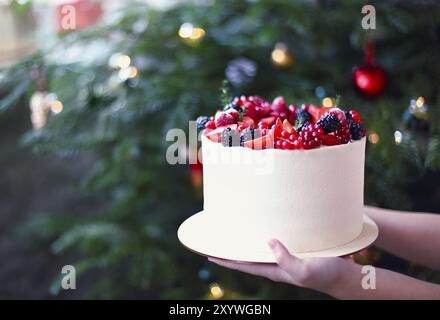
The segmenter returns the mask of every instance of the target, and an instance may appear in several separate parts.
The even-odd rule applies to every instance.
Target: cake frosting
[[[291,250],[298,253],[318,251],[343,245],[355,239],[361,234],[363,226],[363,201],[365,138],[345,144],[323,147],[311,150],[286,150],[272,149],[256,150],[240,147],[225,147],[221,144],[213,142],[202,135],[204,214],[221,225],[230,225],[230,232],[241,232],[243,237],[261,240],[276,237],[280,240]]]

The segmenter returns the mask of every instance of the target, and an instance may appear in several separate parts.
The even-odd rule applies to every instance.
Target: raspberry
[[[322,136],[324,135],[324,131],[320,126],[316,125],[309,125],[301,130],[299,141],[300,139],[301,143],[301,144],[304,149],[312,149],[321,146],[322,142]]]
[[[317,125],[321,127],[325,132],[327,134],[336,131],[340,124],[338,117],[335,114],[327,113],[325,115],[321,117],[317,123]]]
[[[236,120],[234,116],[228,113],[222,113],[215,121],[215,123],[216,127],[220,127],[236,123]]]
[[[330,146],[337,145],[341,144],[340,140],[334,135],[327,134],[322,136],[322,144],[326,146]]]
[[[345,144],[349,142],[350,140],[350,125],[348,120],[343,120],[340,125],[340,127],[336,130],[335,135],[337,137],[341,144]]]
[[[196,121],[197,129],[199,131],[203,130],[205,127],[206,123],[210,121],[209,117],[205,116],[199,116]]]
[[[222,145],[226,147],[239,146],[240,144],[240,134],[238,133],[239,132],[228,127],[223,130],[221,136],[221,141]]]
[[[364,130],[363,125],[357,122],[353,121],[350,125],[350,129],[351,139],[354,140],[359,140],[363,137],[364,133]]]

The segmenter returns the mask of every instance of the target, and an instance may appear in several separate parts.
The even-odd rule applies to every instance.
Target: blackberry
[[[230,128],[225,128],[222,132],[221,137],[221,141],[222,145],[226,147],[239,146],[240,144],[240,135],[237,131]]]
[[[302,109],[298,109],[296,115],[296,120],[301,124],[303,124],[307,122],[311,122],[312,118],[311,114],[306,110],[301,108]]]
[[[232,108],[233,109],[234,109],[239,112],[241,112],[244,110],[239,106],[238,106],[234,101],[230,103],[225,106],[223,110],[226,111]]]
[[[354,140],[360,140],[363,136],[364,129],[362,125],[358,123],[353,121],[350,125],[350,131],[351,139]]]
[[[209,117],[205,116],[199,116],[196,121],[197,129],[198,130],[200,131],[204,129],[207,122],[210,120]]]
[[[346,119],[350,122],[354,121],[353,120],[351,113],[348,111],[347,111],[343,114],[345,114]]]
[[[259,129],[255,129],[251,127],[250,127],[242,131],[242,132],[240,136],[240,142],[241,146],[244,142],[251,140],[261,137],[261,133]]]
[[[338,117],[334,114],[328,113],[320,118],[317,123],[317,125],[321,127],[325,132],[327,134],[336,131],[340,125],[340,123]]]

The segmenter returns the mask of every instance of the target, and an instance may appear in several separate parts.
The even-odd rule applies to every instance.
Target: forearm
[[[368,276],[374,282],[374,277],[372,277],[371,271],[365,274],[362,273],[362,266],[356,264],[348,261],[341,270],[340,280],[332,287],[323,291],[337,299],[393,299],[398,300],[413,299],[440,299],[440,285],[433,284],[380,268],[374,268],[375,275],[375,289],[371,288],[367,289],[363,287],[362,282],[363,278]]]
[[[434,269],[440,270],[440,215],[421,213],[415,213],[394,211],[371,207],[365,207],[367,215],[371,217],[378,225],[379,229],[379,236],[375,244],[379,247],[395,255]]]

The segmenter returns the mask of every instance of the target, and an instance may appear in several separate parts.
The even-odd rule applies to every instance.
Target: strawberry
[[[286,112],[287,110],[286,104],[284,98],[280,96],[279,96],[275,98],[272,103],[271,108],[272,111],[280,112]]]
[[[244,117],[243,117],[242,121],[238,123],[238,129],[239,131],[243,131],[245,129],[250,127],[254,127],[254,120],[251,118],[246,116]]]
[[[279,137],[280,134],[283,129],[283,124],[280,118],[277,118],[277,119],[274,125],[272,126],[271,131],[273,135],[275,138]]]
[[[268,117],[261,119],[258,123],[259,128],[261,123],[262,124],[267,128],[271,127],[275,122],[276,118],[272,116],[270,117]]]
[[[321,116],[325,114],[328,110],[327,108],[322,108],[314,104],[310,104],[306,110],[307,110],[312,117],[313,123],[316,123],[321,117]]]
[[[285,119],[282,124],[283,126],[283,130],[287,131],[290,135],[294,130],[294,129],[290,122],[286,119]]]
[[[231,115],[238,121],[240,117],[240,112],[235,109],[231,108],[229,109],[225,112]]]
[[[338,120],[342,122],[342,121],[346,119],[345,112],[340,109],[336,107],[329,109],[329,113],[337,116]]]
[[[219,127],[213,130],[206,129],[205,132],[205,136],[210,140],[214,142],[220,142],[221,140],[221,135],[224,129],[227,128],[231,128],[232,130],[236,130],[237,128],[237,124],[234,124],[226,126],[220,127]]]
[[[218,117],[216,113],[215,122],[217,128],[224,126],[230,125],[231,124],[235,124],[237,121],[235,117],[228,113],[222,112]]]
[[[244,146],[251,149],[259,150],[273,148],[274,146],[274,141],[273,136],[269,135],[262,136],[256,139],[243,142],[243,146]]]
[[[213,118],[211,116],[211,119],[205,124],[205,128],[207,129],[211,129],[212,130],[216,128],[215,122]]]

